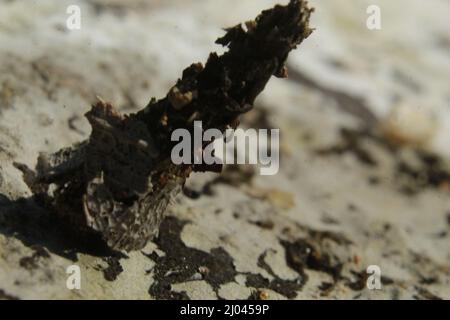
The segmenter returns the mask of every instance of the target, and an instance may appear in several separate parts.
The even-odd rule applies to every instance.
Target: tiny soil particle
[[[260,300],[267,300],[269,298],[269,294],[265,291],[260,291],[259,296]]]
[[[250,295],[247,299],[248,300],[265,300],[269,299],[269,295],[268,292],[261,290],[252,290],[251,294]]]
[[[198,269],[198,270],[202,275],[206,275],[209,274],[210,270],[206,267],[204,266],[200,266]]]

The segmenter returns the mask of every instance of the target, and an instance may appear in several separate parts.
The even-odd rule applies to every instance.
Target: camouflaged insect
[[[206,166],[176,165],[171,162],[170,155],[173,144],[171,134],[175,129],[182,128],[193,130],[193,120],[203,121],[203,129],[216,128],[223,130],[237,127],[239,116],[253,108],[254,100],[263,89],[271,76],[286,77],[285,62],[289,52],[310,35],[312,31],[308,25],[311,11],[304,0],[291,0],[287,6],[276,5],[273,9],[264,11],[253,21],[247,22],[245,31],[240,24],[229,29],[224,37],[216,41],[230,49],[222,55],[211,54],[205,66],[197,63],[184,70],[182,77],[163,99],[157,101],[153,99],[146,108],[135,114],[121,115],[109,103],[99,100],[86,115],[92,127],[92,133],[87,141],[69,148],[65,148],[53,154],[41,154],[34,172],[22,164],[15,164],[23,173],[24,179],[34,194],[44,198],[47,205],[64,221],[81,235],[85,232],[99,234],[110,248],[129,251],[141,249],[157,234],[159,226],[170,203],[181,190],[191,171],[217,170]]]

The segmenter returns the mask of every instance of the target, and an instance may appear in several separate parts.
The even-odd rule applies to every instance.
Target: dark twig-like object
[[[251,110],[255,99],[264,88],[271,76],[286,77],[285,62],[289,52],[310,35],[309,18],[312,11],[304,0],[291,0],[287,6],[276,5],[273,9],[263,11],[255,20],[245,23],[246,30],[240,25],[228,29],[226,34],[215,42],[230,48],[227,52],[220,56],[212,52],[204,68],[201,63],[194,64],[183,71],[182,77],[164,98],[158,101],[154,99],[142,110],[135,114],[121,115],[107,102],[98,101],[86,115],[92,127],[92,133],[88,140],[78,145],[63,149],[51,155],[40,154],[35,172],[20,164],[15,164],[24,174],[24,179],[35,194],[45,199],[48,205],[65,221],[78,231],[100,234],[110,248],[130,251],[142,248],[156,234],[171,199],[179,193],[186,179],[192,171],[205,171],[215,169],[191,165],[176,165],[171,162],[170,156],[173,145],[171,134],[177,128],[193,129],[193,120],[202,120],[203,129],[216,128],[222,131],[237,127],[239,115]]]

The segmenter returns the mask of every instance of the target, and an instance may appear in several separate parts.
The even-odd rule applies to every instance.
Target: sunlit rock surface
[[[223,33],[221,28],[251,19],[263,9],[271,7],[276,1],[235,0],[195,1],[47,1],[0,1],[0,262],[0,298],[138,299],[205,298],[245,299],[378,298],[423,299],[450,298],[450,170],[448,163],[450,152],[450,36],[449,3],[445,1],[410,1],[309,1],[316,9],[312,23],[317,30],[289,59],[289,79],[273,79],[256,103],[257,109],[243,120],[244,127],[279,128],[281,136],[281,167],[276,176],[259,176],[256,168],[228,167],[220,180],[216,174],[195,174],[190,178],[186,194],[179,197],[162,226],[159,237],[143,250],[124,255],[77,245],[53,224],[47,212],[30,199],[30,193],[12,162],[19,161],[33,167],[39,152],[54,151],[88,137],[89,125],[83,116],[97,96],[112,102],[123,112],[133,112],[144,106],[152,96],[164,95],[180,75],[184,67],[195,61],[205,61],[210,51],[222,51],[213,41]],[[366,7],[377,3],[382,11],[382,30],[371,31],[366,28]],[[67,6],[78,3],[82,12],[82,30],[70,31],[66,28]],[[377,264],[381,271],[382,290],[368,290],[366,267]],[[81,268],[81,290],[66,289],[67,267],[75,264]]]

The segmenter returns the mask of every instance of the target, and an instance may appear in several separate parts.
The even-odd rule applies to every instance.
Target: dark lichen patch
[[[341,245],[350,245],[350,241],[341,235],[330,232],[324,232],[308,230],[310,240],[316,244],[312,244],[305,240],[297,240],[293,242],[283,241],[288,265],[300,275],[294,280],[286,280],[279,277],[272,269],[266,261],[267,251],[261,254],[258,259],[257,265],[270,275],[270,279],[256,273],[238,273],[235,268],[231,257],[222,247],[212,249],[210,253],[186,246],[181,239],[181,233],[185,225],[190,222],[180,220],[174,217],[167,217],[161,225],[160,233],[155,243],[166,255],[159,255],[155,252],[145,255],[155,262],[155,266],[151,271],[155,280],[149,290],[150,295],[158,299],[180,299],[180,294],[186,294],[173,291],[172,286],[175,284],[201,279],[207,282],[217,294],[221,285],[234,281],[236,275],[241,274],[246,276],[246,286],[259,290],[270,289],[290,299],[295,298],[308,279],[304,269],[311,269],[328,273],[336,280],[340,277],[342,266],[337,257],[327,252],[323,252],[315,247],[325,241],[329,241]],[[203,273],[199,270],[209,270]]]
[[[340,278],[343,265],[343,263],[339,261],[339,257],[326,252],[322,252],[318,246],[305,239],[298,239],[292,242],[282,240],[281,243],[285,249],[285,254],[287,265],[292,269],[300,274],[304,274],[304,269],[312,269],[312,270],[324,272],[332,276],[335,281]]]
[[[193,200],[196,200],[203,196],[214,196],[215,192],[214,188],[216,185],[223,184],[231,186],[238,188],[243,185],[251,185],[253,177],[255,176],[255,170],[254,166],[248,165],[226,165],[218,176],[211,180],[207,182],[201,187],[196,189],[186,186],[183,187],[183,195]]]
[[[439,282],[439,278],[438,277],[430,276],[432,277],[421,276],[419,282],[421,284],[426,285],[430,285],[435,284]]]
[[[448,191],[450,188],[450,165],[438,155],[431,152],[416,148],[411,148],[412,157],[405,159],[401,156],[401,151],[405,149],[400,145],[394,143],[369,126],[364,126],[355,129],[345,128],[341,128],[340,132],[341,140],[338,144],[316,150],[317,154],[323,156],[331,156],[342,155],[348,153],[354,154],[357,159],[362,163],[371,167],[375,167],[379,164],[368,146],[368,143],[379,147],[394,156],[395,161],[393,169],[393,180],[399,191],[408,196],[412,196],[427,188],[437,188]],[[368,181],[370,185],[378,185],[381,178],[371,175]]]
[[[107,267],[102,270],[105,280],[110,281],[115,281],[119,275],[123,272],[123,269],[120,263],[120,258],[118,257],[108,257],[103,259],[107,264]]]
[[[343,278],[341,274],[345,262],[349,261],[350,257],[340,257],[335,253],[334,248],[338,248],[339,246],[346,247],[353,243],[342,234],[330,231],[321,231],[307,228],[297,223],[297,227],[304,230],[308,235],[304,238],[297,238],[289,228],[285,230],[283,239],[280,239],[280,243],[284,247],[286,263],[291,269],[306,277],[305,270],[308,269],[323,272],[329,274],[333,279],[335,283]]]
[[[355,291],[360,291],[365,289],[367,284],[368,274],[364,271],[357,272],[355,271],[351,271],[352,275],[354,276],[354,280],[347,279],[345,283],[346,286]]]
[[[401,183],[401,190],[408,195],[414,195],[426,188],[437,188],[448,189],[450,185],[450,167],[440,158],[438,156],[428,152],[422,151],[416,151],[415,154],[420,165],[413,165],[405,160],[398,160],[396,167],[395,179]]]
[[[19,261],[19,265],[23,268],[27,269],[28,270],[32,270],[37,268],[40,260],[50,258],[50,255],[46,249],[41,246],[37,245],[34,245],[30,248],[34,251],[31,256],[22,257]]]
[[[303,287],[305,281],[305,277],[298,278],[294,280],[285,280],[277,277],[269,281],[269,280],[259,274],[247,274],[246,286],[252,287],[260,289],[264,289],[264,288],[272,290],[283,295],[290,299],[294,299],[297,295],[298,291]]]
[[[385,286],[394,284],[395,282],[392,278],[385,276],[381,276],[381,281],[382,285],[384,285]]]
[[[369,275],[365,270],[360,271],[356,271],[352,270],[349,272],[353,275],[354,279],[350,279],[346,278],[344,282],[345,285],[351,289],[355,291],[361,291],[367,288],[367,282]],[[380,282],[381,281],[382,286],[392,285],[395,281],[389,277],[385,276],[381,276]]]
[[[296,297],[299,290],[301,290],[307,279],[307,276],[303,273],[299,273],[299,277],[293,280],[286,280],[281,278],[275,274],[270,266],[265,261],[268,251],[266,251],[259,256],[258,260],[257,265],[269,273],[273,277],[270,281],[261,275],[259,274],[247,274],[246,285],[252,287],[259,289],[267,288],[287,297],[287,298],[292,299]]]
[[[322,282],[319,286],[318,288],[322,297],[328,296],[330,293],[334,288],[336,284],[335,282]]]
[[[416,294],[414,295],[413,296],[414,299],[419,300],[442,300],[442,298],[432,293],[428,290],[422,287],[415,287],[416,291]]]
[[[259,220],[253,221],[249,220],[248,222],[251,224],[253,224],[263,229],[270,230],[272,230],[274,227],[275,226],[273,221],[270,219],[262,219],[264,220]]]
[[[257,265],[262,268],[270,274],[270,275],[275,276],[275,275],[271,267],[267,264],[265,260],[269,251],[264,251],[258,258]],[[271,251],[273,251],[272,249]]]
[[[243,185],[251,185],[253,178],[255,175],[255,170],[254,166],[248,165],[227,165],[219,176],[208,182],[204,185],[200,193],[205,195],[212,196],[214,195],[214,186],[220,184],[224,184],[238,188]]]
[[[154,297],[160,299],[179,299],[178,293],[172,291],[172,285],[192,280],[195,274],[199,274],[199,270],[208,270],[208,272],[201,273],[203,278],[213,289],[217,293],[221,285],[232,282],[237,274],[231,257],[222,247],[212,249],[210,253],[186,246],[181,239],[181,233],[183,228],[188,222],[180,220],[174,217],[168,217],[162,222],[159,235],[155,242],[160,250],[164,251],[167,254],[161,257],[156,254],[152,254],[148,255],[156,264],[153,270],[155,282],[149,289],[149,293]]]
[[[344,234],[328,231],[321,231],[310,229],[308,232],[310,239],[320,244],[321,243],[325,240],[330,240],[334,242],[339,245],[343,245],[345,246],[350,245],[353,243],[348,238],[343,235]]]

